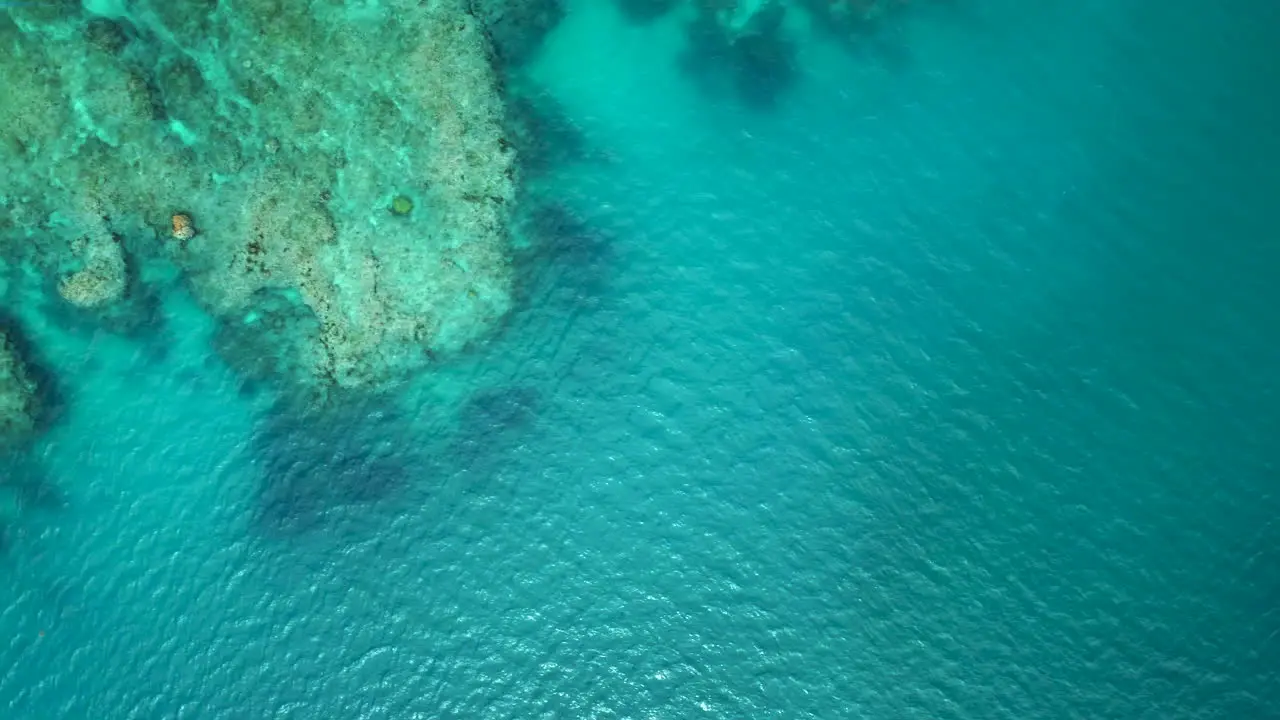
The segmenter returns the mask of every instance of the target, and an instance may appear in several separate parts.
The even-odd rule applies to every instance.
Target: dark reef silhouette
[[[565,11],[562,0],[524,0],[520,2],[511,2],[507,0],[473,0],[472,9],[483,19],[500,71],[509,72],[523,65],[535,56],[542,45],[547,34],[557,26],[564,17]]]
[[[403,513],[431,512],[423,505],[495,492],[490,483],[513,451],[530,437],[544,403],[542,392],[528,384],[486,388],[467,397],[452,411],[450,424],[429,435],[414,427],[411,419],[372,404],[301,411],[279,406],[264,419],[248,446],[258,476],[253,526],[260,536],[288,541],[319,537],[346,542],[376,534]]]
[[[22,508],[43,511],[63,509],[69,503],[64,493],[51,481],[40,460],[19,451],[0,452],[0,466],[3,470],[0,474],[0,488],[4,488],[16,498]]]
[[[68,503],[66,496],[50,478],[40,460],[22,449],[0,450],[0,555],[9,550],[13,533],[17,532],[33,514],[52,512],[63,509]]]
[[[216,354],[237,371],[246,382],[282,390],[287,386],[282,380],[299,371],[297,366],[306,360],[300,348],[320,333],[320,324],[314,314],[290,300],[278,290],[263,289],[253,295],[251,306],[255,319],[251,324],[237,317],[219,317],[212,340]]]
[[[509,87],[505,96],[507,103],[507,128],[509,137],[521,159],[521,170],[526,182],[542,177],[557,169],[593,159],[594,155],[581,129],[575,124],[552,96],[528,84],[523,84],[519,88]]]
[[[66,302],[58,296],[54,279],[47,279],[47,289],[42,295],[41,310],[50,320],[69,332],[87,337],[101,330],[147,345],[151,352],[164,352],[156,348],[166,342],[166,321],[163,311],[163,287],[145,280],[139,267],[149,250],[143,242],[134,242],[127,238],[121,238],[120,242],[127,248],[125,267],[125,290],[120,300],[101,308],[81,308]]]
[[[458,409],[455,427],[441,453],[440,476],[456,479],[460,496],[499,496],[514,489],[509,485],[494,485],[499,477],[508,476],[504,471],[512,462],[512,453],[529,442],[534,435],[539,415],[545,404],[543,393],[534,387],[525,385],[507,385],[480,390],[470,396]]]
[[[815,36],[833,43],[858,60],[877,63],[889,70],[899,71],[909,66],[910,58],[907,47],[898,35],[899,24],[894,21],[910,4],[901,0],[887,0],[880,2],[845,3],[843,12],[839,11],[842,5],[828,0],[799,0],[799,5],[808,13]],[[950,4],[943,0],[937,0],[933,4]],[[854,5],[856,9],[850,10],[848,5]]]
[[[704,4],[702,9],[686,28],[686,46],[678,61],[681,69],[704,93],[713,96],[731,95],[748,108],[764,111],[772,110],[780,100],[799,80],[798,47],[785,31],[786,7],[774,1],[754,15],[741,30],[732,30],[723,23],[713,9]]]
[[[334,523],[364,522],[380,506],[395,499],[423,474],[428,465],[404,418],[371,400],[357,405],[304,410],[277,408],[264,420],[252,439],[251,450],[259,475],[255,525],[266,534],[287,536],[334,527]]]
[[[579,306],[596,304],[605,296],[617,265],[617,254],[613,239],[605,233],[592,227],[565,205],[554,203],[543,203],[531,209],[522,223],[523,230],[530,239],[530,244],[515,255],[514,260],[519,279],[519,298],[526,304],[535,296],[544,299],[549,294]]]
[[[35,427],[33,437],[43,434],[56,424],[63,415],[67,407],[67,398],[64,391],[64,385],[53,365],[30,339],[16,317],[0,309],[0,333],[6,338],[11,349],[22,362],[36,389],[35,403],[32,413]]]
[[[616,5],[623,16],[630,22],[634,24],[646,24],[657,20],[679,7],[680,0],[615,0]]]
[[[519,386],[507,386],[482,390],[472,395],[462,406],[458,415],[458,426],[455,443],[481,443],[492,442],[499,437],[528,429],[536,419],[539,406],[542,401],[541,393],[533,387]]]

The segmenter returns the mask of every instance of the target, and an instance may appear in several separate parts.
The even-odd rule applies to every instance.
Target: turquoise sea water
[[[210,353],[211,324],[184,295],[166,297],[163,340],[149,344],[37,324],[30,332],[61,379],[67,410],[50,434],[9,472],[45,482],[57,496],[9,529],[0,585],[0,709],[10,718],[1280,718],[1280,477],[1275,448],[1280,432],[1280,225],[1275,210],[1280,194],[1280,7],[1270,3],[1030,3],[999,0],[919,4],[855,54],[803,33],[797,81],[765,109],[682,65],[682,19],[630,24],[610,3],[580,0],[526,71],[583,131],[590,157],[542,181],[563,208],[564,244],[504,334],[432,383],[323,427],[279,420]]]

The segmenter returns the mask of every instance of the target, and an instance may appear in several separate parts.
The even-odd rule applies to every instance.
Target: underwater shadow
[[[456,408],[451,429],[430,439],[411,429],[410,420],[371,403],[317,412],[298,412],[279,408],[266,417],[250,442],[249,450],[258,475],[251,526],[256,536],[279,543],[288,556],[326,556],[361,545],[398,526],[407,516],[436,517],[439,522],[502,498],[515,490],[504,470],[512,465],[514,454],[534,436],[544,401],[541,391],[529,386],[513,385],[477,390]]]
[[[539,407],[542,403],[542,393],[533,387],[514,385],[477,391],[464,402],[458,413],[458,422],[454,444],[493,443],[529,429],[537,419]]]
[[[53,365],[29,339],[17,318],[0,309],[0,332],[6,337],[15,355],[25,366],[27,373],[36,386],[35,408],[33,414],[35,425],[33,436],[38,436],[53,428],[65,413],[68,403],[62,383]]]
[[[817,37],[835,44],[857,61],[877,64],[890,72],[905,72],[911,68],[913,60],[906,43],[896,31],[897,24],[893,22],[909,5],[903,1],[883,4],[864,3],[865,7],[852,3],[853,7],[844,7],[829,0],[800,0],[799,5],[810,15],[813,32]]]
[[[615,5],[623,17],[630,23],[634,25],[641,25],[653,22],[661,18],[677,8],[681,0],[614,0]]]
[[[212,339],[213,355],[207,360],[213,363],[214,357],[235,371],[240,379],[240,394],[248,397],[266,388],[288,395],[290,385],[287,379],[306,376],[304,348],[317,342],[321,326],[314,313],[303,303],[274,288],[265,288],[253,293],[249,303],[249,312],[254,318],[253,323],[246,323],[243,317],[227,316],[217,318]]]
[[[528,63],[539,51],[548,35],[565,17],[564,0],[523,0],[519,3],[506,0],[473,0],[471,11],[480,18],[493,51],[495,67],[503,74],[510,74]]]
[[[533,87],[526,85],[507,92],[506,113],[507,131],[518,156],[523,181],[544,177],[558,168],[601,158],[591,150],[587,137],[554,97]]]
[[[395,502],[429,466],[406,418],[393,411],[385,400],[375,398],[338,407],[300,410],[289,405],[277,405],[260,424],[248,447],[259,475],[253,525],[265,536],[288,537],[327,531],[340,533],[379,527],[396,506]]]
[[[520,227],[529,244],[515,253],[513,257],[518,283],[518,299],[522,307],[530,307],[536,298],[538,302],[550,301],[580,308],[597,306],[606,295],[618,261],[615,245],[611,237],[592,227],[565,205],[557,203],[544,203],[532,207],[522,219]]]
[[[33,514],[62,511],[68,504],[66,496],[50,479],[43,465],[25,450],[11,449],[0,450],[0,556],[11,549],[11,534],[20,530],[25,520]]]
[[[685,29],[686,45],[678,60],[678,67],[702,93],[714,99],[731,97],[747,108],[759,112],[773,111],[782,99],[799,81],[798,46],[785,32],[786,6],[773,2],[755,14],[741,30],[732,30],[720,21],[713,10],[704,7]]]
[[[39,461],[21,450],[0,451],[0,467],[5,468],[0,474],[0,486],[13,496],[18,502],[20,508],[41,511],[63,510],[68,504],[65,494],[49,479],[47,472]]]
[[[458,409],[455,428],[441,454],[443,476],[456,478],[465,484],[460,488],[460,496],[495,495],[502,490],[493,484],[512,457],[512,452],[527,443],[537,427],[539,415],[545,404],[542,393],[535,388],[523,385],[511,385],[478,390],[468,397]]]

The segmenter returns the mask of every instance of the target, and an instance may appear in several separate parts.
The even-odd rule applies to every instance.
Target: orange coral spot
[[[190,216],[184,213],[177,213],[172,216],[172,234],[175,239],[184,240],[191,239],[196,234],[193,222]]]

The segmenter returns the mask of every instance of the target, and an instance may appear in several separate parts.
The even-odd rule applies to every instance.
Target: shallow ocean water
[[[67,414],[20,470],[57,491],[9,533],[0,592],[0,708],[14,718],[748,718],[1271,718],[1280,706],[1280,483],[1274,446],[1280,434],[1280,347],[1275,316],[1280,227],[1272,208],[1280,188],[1279,9],[1268,3],[1167,3],[1151,10],[1098,1],[1059,7],[999,0],[921,4],[859,55],[815,39],[801,47],[802,77],[765,110],[707,90],[682,69],[679,18],[632,26],[609,3],[579,1],[528,71],[583,132],[591,157],[543,181],[576,228],[507,331],[482,351],[356,417],[308,428],[273,423],[267,396],[245,389],[209,351],[210,323],[180,294],[165,299],[166,328],[151,344],[42,326],[32,332],[63,380]]]

